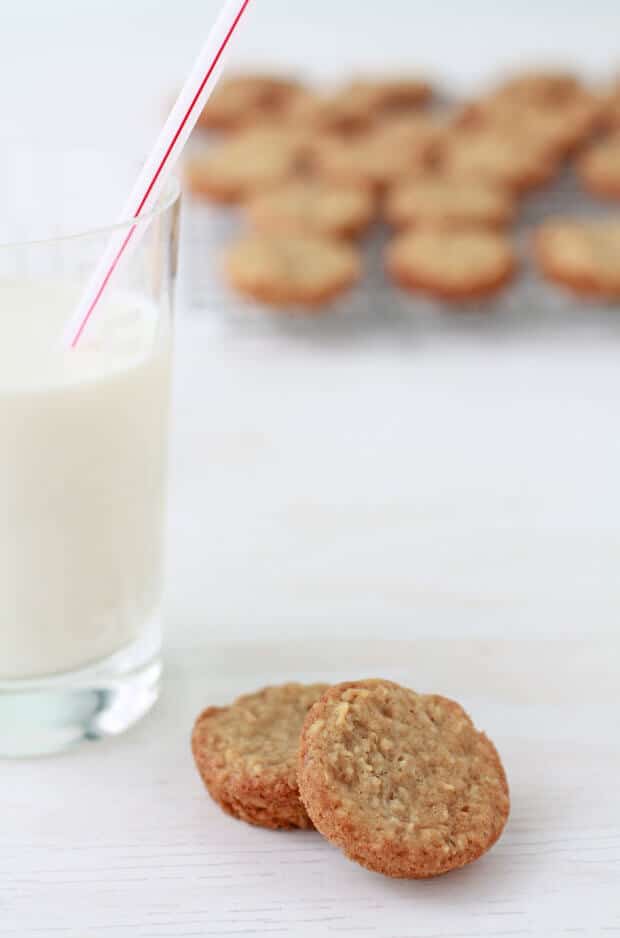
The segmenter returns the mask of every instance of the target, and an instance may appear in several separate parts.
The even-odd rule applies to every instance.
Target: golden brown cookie
[[[358,237],[368,228],[374,217],[375,205],[371,194],[359,188],[344,187],[309,179],[288,182],[265,193],[258,195],[249,201],[246,207],[250,220],[255,228],[262,231],[283,232],[305,232],[335,237]]]
[[[593,194],[607,198],[620,199],[620,133],[614,136],[591,145],[581,156],[577,164],[577,170],[580,178],[585,187]]]
[[[239,75],[223,79],[214,90],[199,119],[199,126],[209,129],[229,131],[238,129],[258,118],[269,120],[277,117],[301,91],[301,85],[293,79],[262,75]]]
[[[419,173],[427,169],[426,152],[412,147],[397,147],[384,137],[381,132],[373,131],[350,140],[337,139],[332,136],[325,136],[316,140],[312,148],[312,157],[317,174],[323,179],[332,183],[360,187],[379,194],[402,176]]]
[[[410,152],[416,163],[421,162],[432,166],[441,153],[444,145],[448,139],[451,131],[445,119],[432,113],[418,112],[420,113],[392,114],[382,119],[376,124],[375,138],[382,141],[387,147]]]
[[[229,249],[226,259],[226,267],[229,279],[234,288],[247,296],[269,305],[282,307],[291,306],[318,307],[350,288],[361,276],[361,259],[358,251],[346,242],[311,234],[258,233],[244,238]]]
[[[545,277],[569,288],[580,295],[612,299],[620,298],[620,220],[558,219],[544,223],[536,234],[534,245],[536,257],[541,270]]]
[[[328,95],[308,91],[291,99],[283,115],[285,120],[290,124],[312,132],[341,134],[345,136],[363,131],[370,127],[373,117],[370,103],[365,95],[345,89]]]
[[[365,97],[372,112],[377,115],[389,112],[416,109],[428,103],[432,96],[432,88],[429,82],[418,76],[403,76],[399,77],[373,80],[369,79],[359,79],[350,84],[348,90],[351,95],[357,95],[361,98]]]
[[[292,177],[303,162],[307,144],[302,135],[291,130],[268,127],[258,127],[244,130],[237,135],[202,152],[192,154],[186,162],[185,177],[192,192],[217,202],[237,202]]]
[[[523,140],[519,146],[512,135],[493,128],[478,130],[464,130],[453,133],[446,147],[442,160],[442,169],[448,174],[470,179],[486,180],[505,186],[518,193],[523,192],[547,182],[554,174],[556,167],[555,161],[546,156],[534,143]]]
[[[578,77],[571,73],[560,70],[540,69],[525,72],[507,79],[499,88],[496,93],[498,97],[532,103],[549,107],[560,106],[578,95],[582,90],[582,85]]]
[[[241,696],[229,707],[209,707],[196,719],[191,740],[192,750],[198,770],[212,798],[228,813],[249,823],[268,828],[305,828],[313,827],[299,798],[296,774],[296,765],[300,731],[307,711],[326,689],[327,684],[305,685],[291,683],[275,687],[268,687],[252,694]]]
[[[425,878],[441,874],[476,860],[494,844],[503,830],[509,814],[509,796],[506,775],[494,745],[474,724],[459,704],[440,696],[419,694],[386,680],[365,680],[336,685],[325,692],[308,713],[302,729],[298,773],[300,796],[316,828],[353,860],[370,869],[392,877]]]
[[[430,176],[398,183],[388,193],[384,207],[385,220],[392,226],[399,228],[419,226],[454,230],[461,228],[484,227],[497,229],[505,227],[514,220],[516,207],[514,197],[509,191],[490,182],[438,176]]]
[[[508,238],[500,234],[479,229],[448,231],[413,228],[397,236],[386,248],[386,267],[392,278],[405,289],[425,292],[442,299],[458,302],[495,293],[511,280],[517,266],[515,255]]]

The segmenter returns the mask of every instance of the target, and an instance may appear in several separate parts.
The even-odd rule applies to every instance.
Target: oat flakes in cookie
[[[620,133],[611,137],[593,144],[583,153],[577,164],[577,170],[580,178],[586,189],[595,195],[605,198],[620,199]]]
[[[296,774],[296,765],[300,730],[308,710],[327,688],[324,684],[306,685],[290,683],[241,696],[229,707],[209,707],[196,719],[192,735],[192,750],[198,770],[212,798],[228,813],[251,824],[269,828],[310,828],[312,824],[299,798]]]
[[[580,295],[612,300],[620,298],[620,220],[557,219],[543,223],[536,235],[534,245],[535,256],[542,272],[545,277],[570,289]]]
[[[375,212],[375,204],[371,194],[360,188],[339,186],[310,179],[301,179],[285,183],[255,197],[248,202],[246,209],[251,223],[258,231],[305,232],[336,237],[354,238],[366,231],[373,219]]]
[[[361,260],[359,252],[347,242],[313,234],[256,233],[242,239],[229,249],[225,261],[227,273],[232,286],[239,292],[257,301],[277,307],[304,307],[314,311],[353,285],[361,276]]]
[[[451,230],[412,228],[395,237],[388,245],[386,251],[386,265],[388,273],[401,287],[414,292],[422,291],[440,299],[457,302],[491,295],[507,284],[515,273],[517,265],[516,258],[510,242],[504,235],[483,229]]]
[[[489,182],[437,176],[426,176],[421,178],[398,183],[388,193],[384,207],[385,220],[396,228],[420,226],[453,230],[461,228],[477,227],[499,229],[505,227],[515,219],[515,197],[506,189]]]
[[[509,815],[509,794],[505,772],[495,747],[457,703],[440,696],[419,694],[386,680],[367,680],[341,684],[327,690],[308,713],[302,730],[298,772],[299,793],[316,828],[353,860],[374,871],[393,877],[426,878],[466,865],[484,854],[500,836]]]

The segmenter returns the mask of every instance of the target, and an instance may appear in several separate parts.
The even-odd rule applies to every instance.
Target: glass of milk
[[[177,246],[179,190],[174,182],[156,209],[139,223],[142,236],[117,272],[78,347],[67,351],[59,339],[110,236],[109,224],[135,177],[135,166],[93,153],[50,154],[13,152],[0,167],[0,389],[0,755],[23,755],[56,751],[79,741],[119,733],[140,718],[157,699],[160,676],[161,612],[172,319]]]

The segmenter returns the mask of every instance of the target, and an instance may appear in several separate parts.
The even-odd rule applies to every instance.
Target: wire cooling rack
[[[274,310],[242,298],[230,288],[222,271],[222,257],[226,247],[245,231],[243,210],[215,207],[187,196],[184,211],[183,241],[186,300],[194,315],[208,318],[217,328],[303,336],[324,339],[393,333],[401,337],[409,333],[477,330],[507,333],[550,331],[557,333],[570,328],[600,329],[620,334],[620,304],[603,304],[583,299],[545,281],[537,270],[531,254],[531,239],[536,226],[547,218],[557,216],[603,217],[614,214],[614,207],[599,203],[582,191],[572,170],[568,167],[552,184],[524,198],[513,235],[520,260],[520,271],[514,282],[493,298],[464,304],[447,303],[404,292],[389,281],[383,269],[383,251],[390,234],[383,225],[376,225],[361,244],[365,274],[360,284],[316,315],[297,310]]]

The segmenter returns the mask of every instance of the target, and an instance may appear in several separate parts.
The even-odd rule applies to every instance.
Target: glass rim
[[[96,226],[57,236],[0,242],[0,251],[49,245],[111,234],[136,226],[146,225],[158,217],[164,214],[180,200],[182,189],[180,179],[176,175],[169,178],[164,192],[154,207],[143,213],[137,218],[130,218],[113,224]]]

